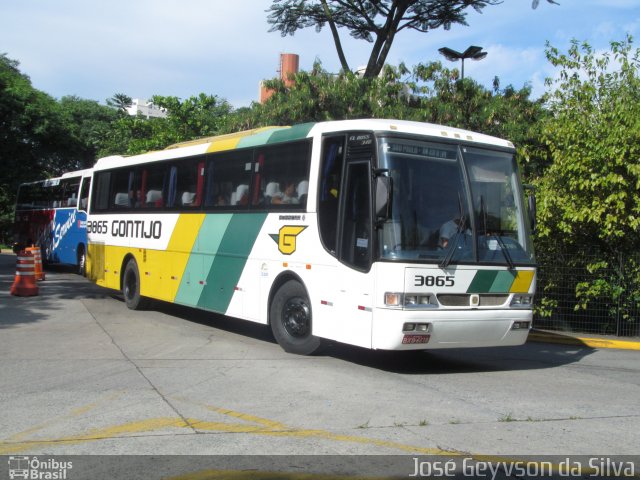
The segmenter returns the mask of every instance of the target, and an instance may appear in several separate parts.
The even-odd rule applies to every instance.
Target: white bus
[[[180,144],[167,149],[126,158],[116,156],[99,160],[95,166],[88,223],[88,265],[90,277],[102,286],[122,291],[128,308],[143,308],[151,298],[199,308],[269,325],[284,351],[301,354],[314,353],[322,338],[373,349],[398,350],[515,345],[524,344],[531,324],[536,271],[530,233],[533,202],[525,200],[511,142],[484,135],[425,123],[378,119],[338,121],[282,127],[270,127]]]

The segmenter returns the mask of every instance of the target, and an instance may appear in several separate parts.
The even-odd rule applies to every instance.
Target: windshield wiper
[[[505,259],[506,260],[510,270],[514,270],[515,265],[510,254],[507,249],[506,245],[499,234],[498,235],[491,233],[491,234],[487,232],[487,212],[486,205],[484,201],[484,197],[482,194],[480,197],[480,212],[482,220],[482,225],[483,233],[485,237],[493,238],[496,240]]]
[[[448,267],[452,260],[456,249],[459,242],[460,234],[463,230],[466,220],[463,210],[462,205],[462,201],[460,196],[460,192],[458,192],[459,208],[459,219],[457,229],[455,233],[455,240],[451,245],[444,259],[439,265],[440,268],[444,269]]]
[[[491,238],[495,238],[500,247],[501,251],[507,262],[509,266],[509,269],[512,270],[515,268],[515,265],[510,254],[507,249],[506,245],[502,239],[500,235],[494,234],[490,234],[489,237]]]

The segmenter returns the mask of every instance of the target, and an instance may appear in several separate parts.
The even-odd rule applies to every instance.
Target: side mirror
[[[391,177],[380,175],[375,177],[376,181],[375,186],[375,209],[376,223],[383,223],[391,217],[392,199],[392,191],[393,187]]]
[[[531,185],[524,185],[525,189],[529,191],[527,199],[528,207],[528,216],[529,216],[531,232],[535,233],[537,229],[537,219],[536,221],[537,212],[536,199],[534,191],[534,187]]]
[[[529,218],[529,225],[531,228],[531,233],[535,233],[538,228],[538,222],[536,219],[536,203],[535,186],[528,184],[524,184],[526,185],[522,185],[526,191],[530,193],[527,196],[527,203]]]

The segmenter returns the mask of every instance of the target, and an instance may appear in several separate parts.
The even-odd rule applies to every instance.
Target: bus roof
[[[94,168],[89,168],[70,172],[66,172],[59,176],[42,179],[26,182],[21,183],[20,186],[25,185],[33,185],[41,183],[48,183],[53,184],[63,179],[76,177],[83,176],[81,177],[91,176]]]
[[[63,173],[60,178],[67,178],[79,176],[91,176],[93,169],[89,168],[90,169],[86,169]]]
[[[93,169],[98,170],[149,162],[167,160],[209,153],[278,143],[302,139],[325,133],[334,133],[352,131],[371,131],[420,135],[436,139],[449,139],[513,149],[514,145],[508,141],[475,132],[427,123],[410,121],[383,119],[355,119],[299,124],[291,126],[270,126],[229,134],[193,140],[172,145],[161,151],[154,151],[129,157],[119,156],[112,156],[99,159]]]

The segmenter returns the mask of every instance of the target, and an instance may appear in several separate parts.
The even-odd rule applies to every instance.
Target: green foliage
[[[637,311],[638,295],[621,298],[622,291],[635,292],[640,291],[640,269],[638,263],[632,259],[625,263],[624,273],[620,268],[621,258],[631,258],[640,248],[640,91],[640,50],[632,48],[632,39],[628,36],[623,42],[611,42],[610,52],[596,54],[589,44],[574,41],[566,55],[548,45],[546,54],[550,62],[560,69],[556,79],[547,81],[552,90],[548,97],[548,107],[551,114],[545,123],[542,138],[551,151],[552,162],[537,183],[539,202],[539,223],[538,244],[542,259],[552,262],[559,251],[563,251],[570,265],[584,265],[590,273],[590,280],[576,284],[577,308],[586,309],[595,299],[606,298],[617,304],[623,299],[622,314],[629,322],[639,322],[630,312]],[[585,264],[579,253],[586,247],[597,255]]]
[[[12,221],[12,210],[18,185],[22,182],[32,179],[35,174],[53,174],[58,172],[57,164],[62,157],[60,143],[62,130],[60,113],[53,98],[33,88],[28,77],[20,73],[17,62],[8,58],[4,55],[0,55],[0,166],[0,240],[9,241],[9,232]]]
[[[108,136],[113,122],[118,118],[118,114],[112,109],[99,104],[95,101],[81,99],[75,96],[65,96],[58,103],[63,130],[65,134],[61,141],[65,143],[65,156],[61,160],[58,168],[62,171],[69,171],[92,167],[102,148],[105,140]]]
[[[311,71],[298,73],[293,79],[293,85],[288,89],[281,80],[271,80],[265,84],[275,92],[268,101],[237,112],[229,118],[225,131],[233,131],[270,125],[280,125],[327,120],[361,118],[392,118],[444,124],[510,139],[518,146],[519,156],[528,174],[532,175],[544,167],[548,155],[546,147],[539,141],[540,125],[546,114],[541,101],[530,100],[530,87],[517,90],[510,86],[501,91],[498,84],[492,92],[471,79],[457,80],[457,70],[445,69],[440,62],[421,64],[410,70],[403,64],[395,68],[387,66],[380,77],[362,78],[350,73],[335,74],[327,73],[317,61]]]
[[[65,97],[58,101],[33,87],[28,77],[20,72],[18,62],[10,59],[4,55],[0,55],[0,165],[0,239],[10,243],[10,231],[13,220],[13,207],[19,183],[58,175],[64,172],[92,166],[115,117],[114,111],[95,102],[71,96]]]
[[[632,51],[632,40],[611,43],[611,52],[597,56],[588,44],[573,43],[567,56],[550,47],[546,53],[553,64],[561,68],[560,74],[554,85],[555,89],[548,99],[552,115],[543,132],[545,142],[550,146],[554,161],[542,186],[562,193],[550,198],[543,213],[547,215],[560,215],[561,222],[544,222],[541,231],[542,238],[551,233],[551,227],[574,238],[594,237],[613,250],[638,244],[637,232],[640,226],[640,197],[636,194],[640,188],[640,79],[637,72],[640,65],[640,50]]]
[[[414,119],[466,129],[507,139],[513,142],[517,147],[518,157],[525,178],[532,178],[540,174],[549,162],[548,148],[540,141],[540,130],[547,113],[541,100],[530,99],[531,89],[528,85],[518,90],[510,85],[500,90],[499,80],[496,76],[493,90],[489,90],[470,79],[459,80],[459,70],[444,68],[439,61],[415,66],[409,85],[414,93],[420,96],[420,103],[416,106],[423,112]]]
[[[19,72],[18,63],[2,55],[0,59],[0,158],[3,164],[2,175],[7,175],[8,180],[12,177],[24,178],[29,176],[24,167],[50,168],[56,156],[57,137],[60,130],[60,119],[55,100],[49,96],[33,88],[28,77]]]
[[[231,106],[225,101],[216,96],[201,94],[197,96],[193,96],[183,101],[176,97],[168,96],[154,96],[151,101],[158,107],[166,109],[167,113],[167,118],[146,118],[139,116],[122,115],[113,121],[107,138],[100,153],[103,156],[113,154],[124,154],[131,155],[164,148],[175,143],[218,134],[227,120],[227,116],[231,113]]]
[[[175,97],[154,96],[152,99],[155,105],[166,109],[168,113],[167,122],[168,127],[167,138],[171,138],[173,143],[206,136],[217,135],[232,109],[228,102],[214,95],[206,95],[202,93],[197,96],[193,96],[183,101]]]
[[[131,97],[125,94],[121,93],[117,93],[112,97],[106,100],[107,105],[117,110],[122,113],[126,113],[126,110],[132,105],[133,101]]]
[[[305,122],[370,117],[379,117],[402,118],[409,102],[401,84],[397,83],[397,73],[388,67],[383,78],[362,79],[351,73],[336,75],[324,71],[317,61],[312,71],[295,74],[293,86],[288,89],[281,80],[273,80],[265,82],[266,86],[274,90],[274,95],[264,104],[253,104],[250,110],[242,112],[240,122],[250,127],[274,124],[289,124]],[[236,128],[233,123],[230,128]]]

